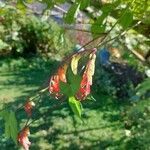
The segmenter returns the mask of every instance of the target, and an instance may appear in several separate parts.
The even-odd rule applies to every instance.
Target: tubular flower
[[[31,143],[28,138],[28,137],[30,133],[29,129],[30,128],[26,127],[24,128],[23,128],[21,132],[20,132],[18,136],[18,140],[21,145],[25,150],[29,150],[29,145],[30,147]]]
[[[59,68],[58,71],[58,73],[57,73],[59,77],[59,78],[62,82],[66,82],[66,77],[67,65],[65,64],[64,66]]]
[[[27,116],[31,116],[32,114],[32,110],[35,105],[36,104],[32,101],[27,101],[24,106],[24,108],[25,112],[29,115]]]
[[[53,75],[50,80],[49,91],[51,95],[52,95],[57,99],[61,97],[61,94],[58,92],[60,92],[59,81],[59,76],[57,75]]]
[[[57,99],[59,99],[62,95],[60,92],[59,82],[62,81],[62,82],[66,82],[66,75],[67,65],[65,64],[64,66],[59,68],[56,75],[53,75],[50,80],[49,89],[49,91],[51,94],[52,95]]]
[[[86,67],[85,71],[84,71],[80,85],[80,88],[76,95],[76,98],[79,100],[84,100],[90,93],[90,88],[92,84],[92,76],[94,75],[95,67],[95,62],[96,56],[95,54],[96,50],[92,50],[94,51],[90,54],[90,59],[87,64]]]
[[[87,74],[84,74],[82,78],[82,80],[80,84],[80,88],[76,95],[76,98],[79,100],[84,100],[87,95],[90,94],[90,85],[91,87],[89,80],[88,82],[88,78]]]

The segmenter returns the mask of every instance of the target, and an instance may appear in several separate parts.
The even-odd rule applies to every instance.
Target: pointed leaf
[[[128,10],[124,15],[123,18],[122,16],[119,22],[124,29],[125,29],[130,26],[133,20],[133,13],[132,12]]]
[[[82,108],[81,102],[76,100],[75,97],[69,97],[69,104],[71,108],[75,115],[76,115],[80,118],[81,118]]]
[[[65,17],[64,16],[64,21],[69,24],[73,23],[77,15],[80,5],[81,4],[75,3],[70,7],[70,8],[67,13]]]
[[[78,75],[74,76],[73,75],[72,81],[71,88],[73,95],[76,94],[80,87],[80,82],[81,84],[82,77]]]
[[[45,3],[46,3],[48,8],[52,8],[54,6],[54,2],[50,0],[41,0]]]
[[[73,95],[71,89],[70,85],[67,83],[61,82],[60,80],[60,92],[65,95],[68,96],[68,97]]]
[[[9,116],[9,120],[10,130],[12,140],[17,144],[17,137],[18,133],[17,126],[17,120],[14,112],[12,111],[11,111]]]
[[[26,13],[26,7],[23,2],[24,1],[18,0],[16,7],[18,9],[24,14]]]
[[[6,121],[5,124],[5,134],[6,138],[10,139],[9,138],[11,137],[11,133],[10,128],[9,121]]]
[[[98,17],[96,21],[92,24],[91,29],[91,30],[93,37],[97,36],[97,34],[104,33],[105,29],[106,24],[105,26],[103,23],[104,19],[108,16],[108,13],[104,13],[99,17]]]
[[[80,9],[84,9],[88,7],[90,3],[90,0],[81,0],[81,2]]]
[[[150,90],[150,78],[146,78],[148,79],[144,79],[146,80],[144,81],[140,84],[138,85],[136,89],[138,97],[139,96],[141,96],[149,90]]]
[[[73,95],[77,92],[80,87],[80,82],[81,84],[82,77],[78,75],[74,75],[71,69],[72,68],[68,68],[67,77],[68,80],[67,80],[70,85],[71,89]]]
[[[9,119],[9,114],[10,114],[8,110],[4,110],[0,113],[0,117],[2,117],[4,119],[5,123],[5,134],[6,138],[10,138],[11,136],[10,130]]]

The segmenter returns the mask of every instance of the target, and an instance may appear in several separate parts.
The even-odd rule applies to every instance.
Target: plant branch
[[[61,103],[55,105],[52,107],[46,112],[44,113],[48,114],[46,113],[51,113],[52,112],[60,107],[65,104],[66,100],[65,102],[66,99],[63,100],[59,102]],[[28,126],[29,126],[33,123],[39,119],[34,119],[29,123],[25,125]],[[42,113],[42,115],[43,115],[43,114]]]

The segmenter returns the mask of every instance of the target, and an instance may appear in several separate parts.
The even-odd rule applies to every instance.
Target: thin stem
[[[57,104],[52,107],[46,112],[44,113],[48,114],[46,113],[51,113],[52,112],[60,107],[65,104],[65,100],[62,101],[58,104]],[[39,119],[35,119],[33,120],[29,123],[26,125],[29,126],[33,123]],[[42,114],[42,116],[43,116],[43,115]]]
[[[43,93],[48,90],[49,87],[46,87],[44,88],[39,91],[38,92],[38,93],[33,96],[27,99],[30,101],[32,101],[37,98]],[[10,105],[0,110],[0,112],[1,112],[12,107],[12,105]],[[16,111],[17,111],[23,108],[24,106],[24,104],[22,105],[15,110]]]
[[[65,30],[72,30],[84,32],[89,33],[99,34],[97,35],[102,34],[108,34],[106,33],[97,33],[87,30],[83,29],[73,28],[64,27]]]
[[[115,27],[119,22],[120,20],[125,14],[127,10],[135,0],[134,0],[129,4],[128,4],[126,8],[120,17],[111,28],[107,33],[102,39],[100,44],[107,38],[110,33]],[[78,51],[82,49],[83,48],[84,48],[93,42],[101,37],[102,36],[97,36],[97,37],[88,42],[80,48],[79,47]]]
[[[29,98],[29,101],[31,101],[36,98],[38,97],[43,93],[48,90],[49,87],[48,86],[43,89],[40,90],[40,92],[39,90],[37,94]]]
[[[126,31],[130,31],[129,30],[134,28],[140,24],[141,24],[142,21],[137,22],[136,24],[122,32],[123,33],[120,33],[114,37],[106,41],[99,43],[97,47],[104,45],[109,42],[115,40],[119,37],[124,35],[128,32]]]

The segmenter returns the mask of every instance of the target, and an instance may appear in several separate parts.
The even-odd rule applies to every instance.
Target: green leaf
[[[7,110],[5,110],[0,113],[1,118],[2,116],[5,122],[5,136],[8,138],[12,138],[12,139],[16,144],[17,146],[17,137],[18,133],[17,126],[17,120],[15,114],[15,112],[11,111],[10,112]]]
[[[90,3],[90,0],[81,0],[81,1],[80,9],[82,10],[88,7]]]
[[[18,0],[16,7],[18,9],[24,14],[26,13],[26,7],[23,2],[22,0]]]
[[[64,18],[64,21],[69,24],[70,24],[74,22],[78,12],[80,5],[81,4],[75,3],[70,7],[70,8]]]
[[[61,93],[67,96],[68,96],[68,97],[73,95],[72,92],[70,85],[67,83],[63,83],[65,82],[60,81],[60,89]]]
[[[106,3],[106,4],[102,6],[101,10],[103,13],[107,13],[109,16],[109,12],[110,13],[115,10],[115,9],[119,4],[120,6],[121,1],[120,3],[120,0],[116,0],[118,1],[115,1],[111,3]]]
[[[35,0],[26,0],[26,3],[31,3],[35,2]],[[22,0],[22,1],[23,1],[24,0]]]
[[[68,68],[67,73],[67,83],[61,82],[60,80],[60,89],[61,93],[69,97],[75,95],[79,89],[80,87],[80,83],[82,79],[81,76],[77,75],[74,75],[71,69],[72,68]]]
[[[91,30],[93,37],[97,37],[97,33],[98,34],[105,32],[106,25],[105,25],[104,21],[113,10],[120,4],[120,0],[116,1],[114,3],[108,4],[103,5],[101,9],[102,13],[102,15],[98,17],[96,21],[92,24],[91,29]]]
[[[59,3],[64,3],[66,1],[64,0],[55,0],[57,4],[58,3],[61,4]]]
[[[131,25],[133,20],[133,13],[129,10],[120,18],[119,22],[121,26],[125,29]]]
[[[80,87],[80,82],[81,84],[82,77],[78,75],[74,75],[71,69],[72,68],[68,68],[67,76],[67,80],[70,85],[72,92],[73,95],[75,95]]]
[[[54,6],[54,2],[50,0],[42,0],[42,2],[46,3],[48,8],[52,8]]]
[[[103,24],[104,19],[108,16],[108,12],[105,12],[107,13],[104,13],[99,17],[97,19],[93,24],[92,23],[91,30],[93,37],[97,36],[98,33],[103,33],[105,30],[105,26],[107,26]]]
[[[8,140],[11,136],[10,126],[8,121],[6,121],[5,124],[5,135],[7,139],[8,137]]]
[[[77,75],[75,75],[74,77],[73,75],[71,87],[73,95],[76,94],[80,87],[81,80],[82,80],[81,76]]]
[[[17,137],[18,133],[17,126],[17,120],[14,112],[12,111],[11,110],[9,117],[9,123],[11,136],[12,140],[16,143],[17,146]]]
[[[91,27],[91,30],[93,37],[97,36],[99,34],[104,33],[105,29],[105,26],[101,25],[99,25],[95,23],[95,25],[94,23]]]
[[[10,138],[11,136],[10,127],[9,120],[10,112],[8,110],[4,110],[0,112],[0,118],[1,116],[4,120],[5,124],[5,134],[6,138]]]
[[[82,106],[81,102],[76,100],[75,97],[69,97],[69,104],[71,108],[75,115],[77,115],[80,119],[81,117],[82,110]]]
[[[6,121],[9,117],[9,111],[7,110],[3,110],[0,114],[1,117]]]
[[[137,93],[137,95],[141,96],[147,92],[149,89],[150,91],[150,78],[148,78],[140,84],[138,86],[136,89]]]

